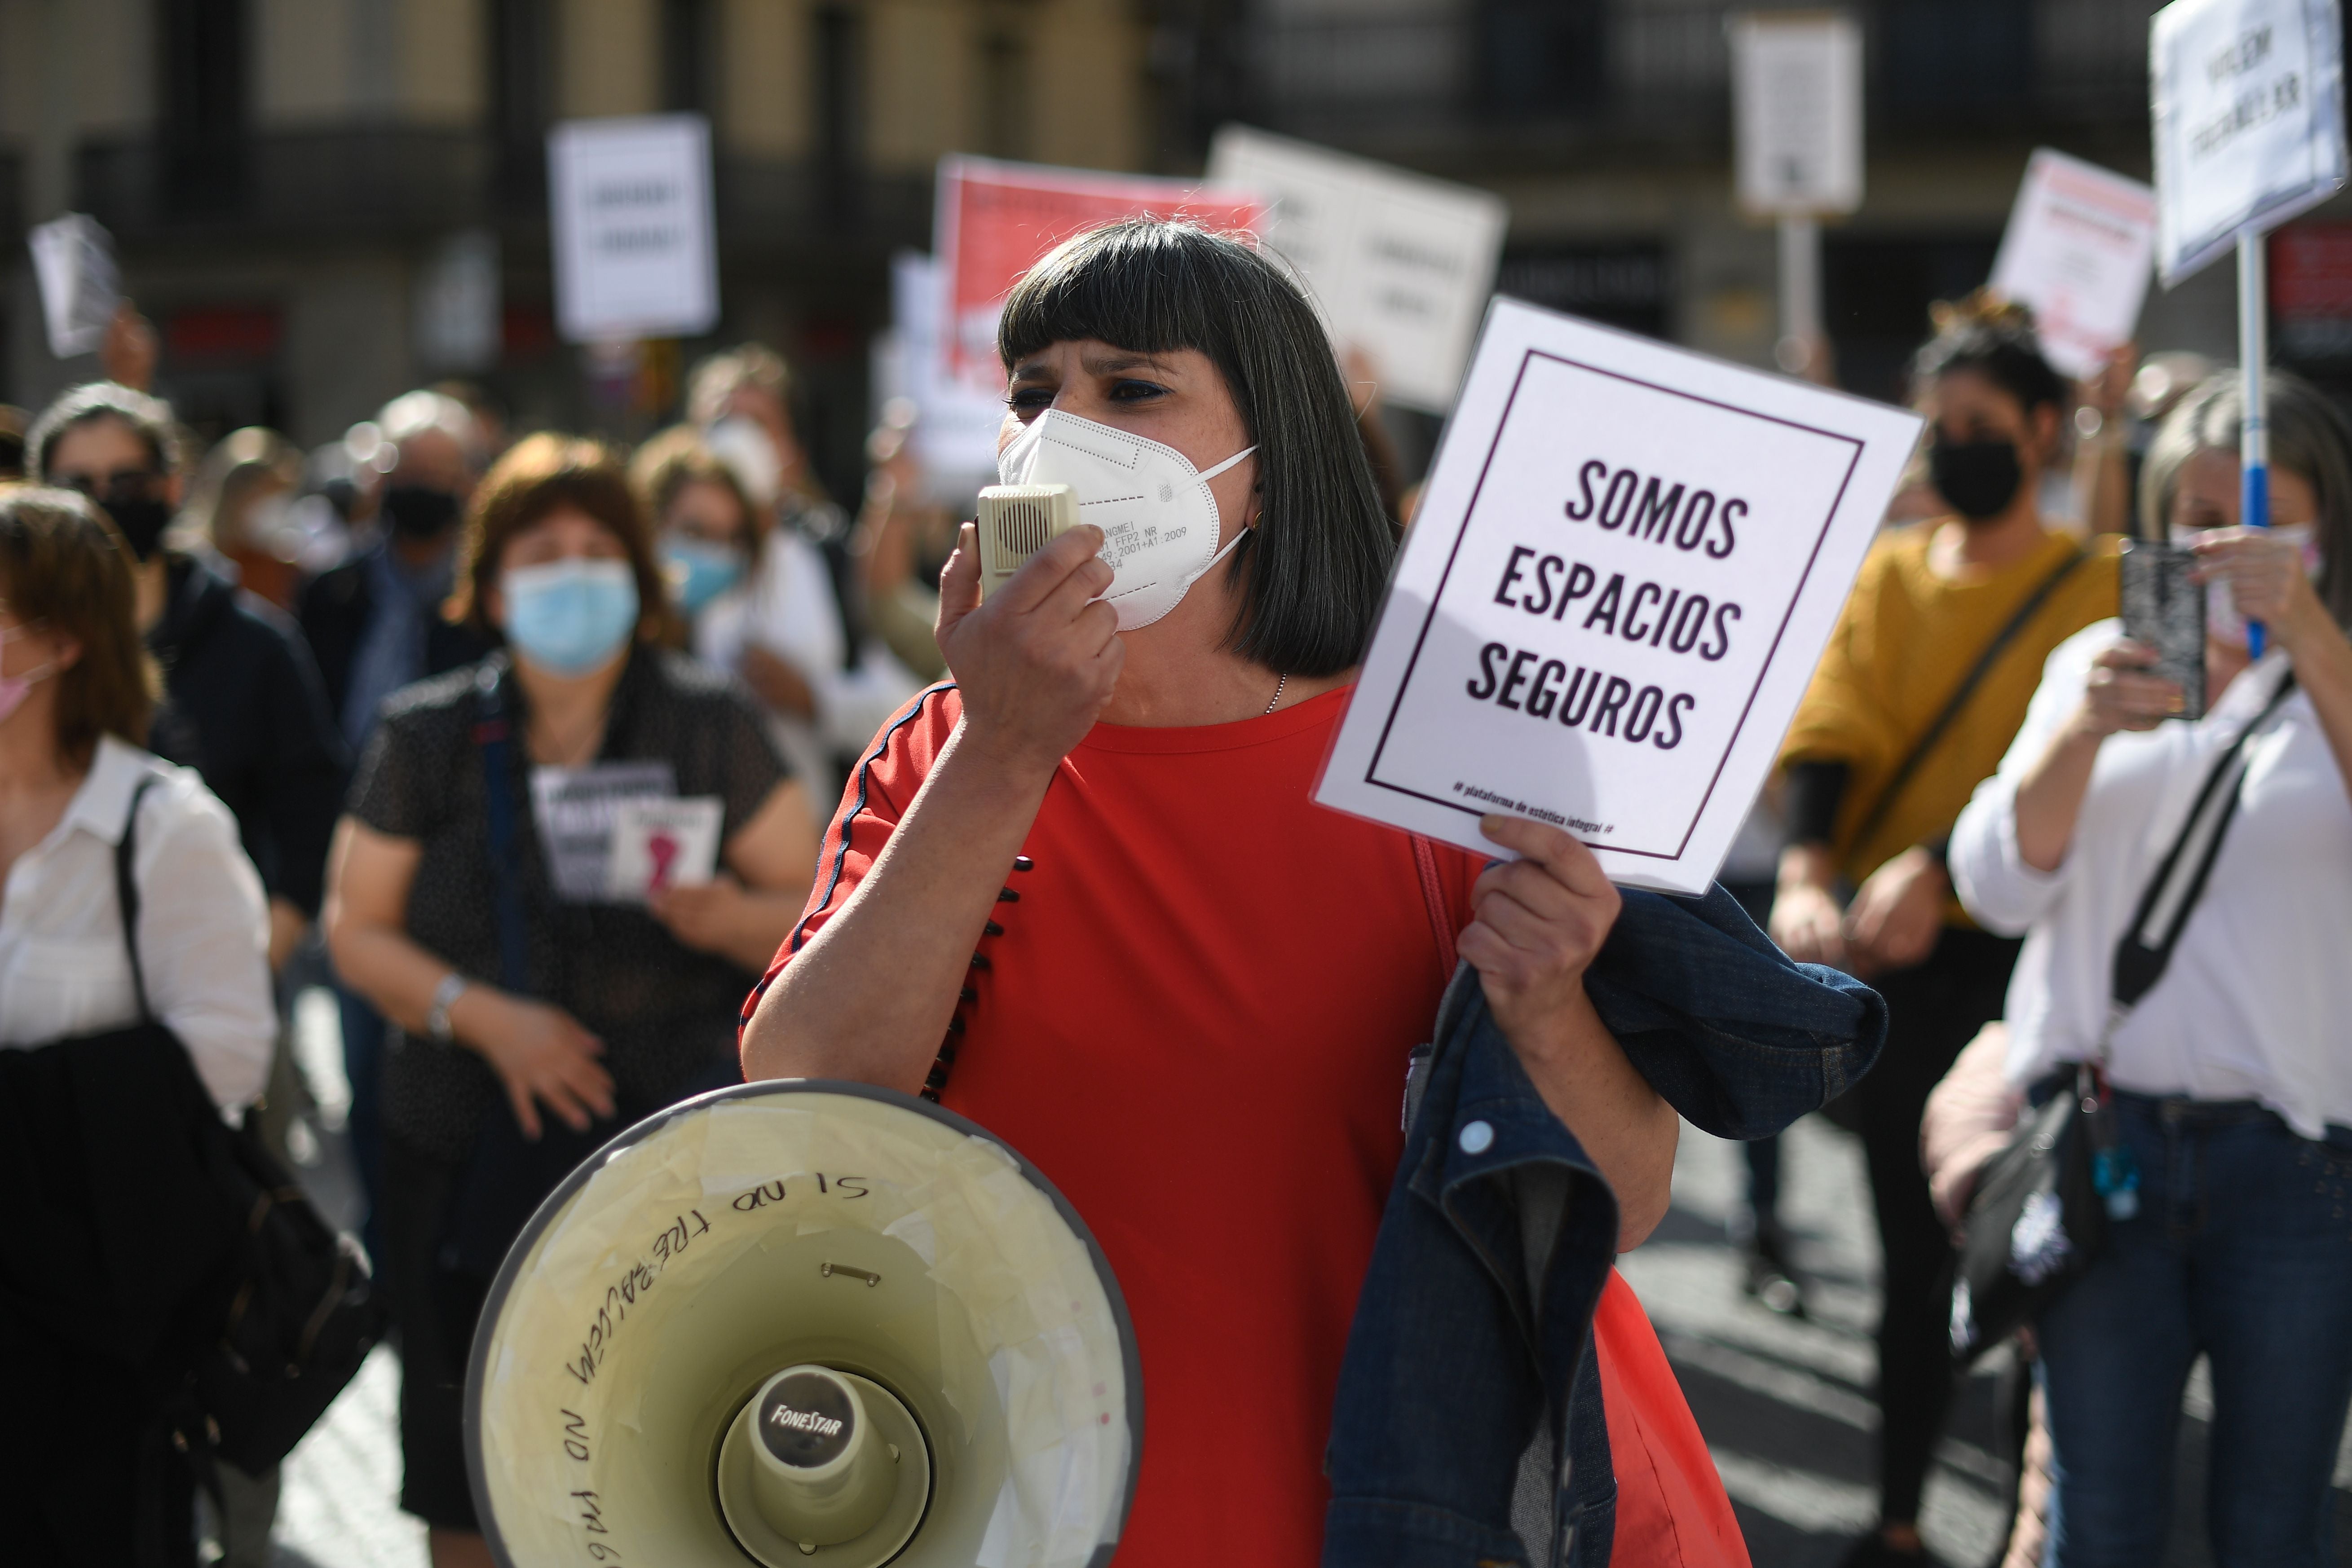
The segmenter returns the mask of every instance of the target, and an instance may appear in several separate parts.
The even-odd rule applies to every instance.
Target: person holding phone
[[[1937,332],[1914,360],[1915,404],[1931,422],[1926,465],[1945,515],[1886,531],[1870,551],[1781,750],[1790,842],[1783,852],[1767,929],[1790,957],[1838,967],[1873,984],[1888,1003],[1887,1047],[1851,1097],[1864,1145],[1885,1266],[1878,1352],[1881,1524],[1844,1559],[1852,1568],[1925,1563],[1917,1525],[1925,1479],[1952,1389],[1947,1323],[1952,1249],[1920,1169],[1917,1136],[1927,1095],[1971,1036],[1999,1012],[2017,944],[1976,927],[1953,898],[1943,843],[1975,783],[1990,773],[2017,730],[2045,655],[2072,632],[2115,613],[2118,578],[2113,552],[2085,549],[2047,526],[2035,499],[2057,455],[2069,388],[2042,355],[2027,312],[1982,295],[1937,310]]]
[[[2207,1516],[2216,1562],[2317,1568],[2326,1559],[2331,1475],[2352,1392],[2352,424],[2309,383],[2270,371],[2272,528],[2239,528],[2242,382],[2234,372],[2213,377],[2175,409],[2149,450],[2141,509],[2197,551],[2209,595],[2206,715],[2185,719],[2180,688],[2148,673],[2156,651],[2121,639],[2114,621],[2086,628],[2053,652],[2018,739],[1955,826],[1949,857],[1960,897],[1987,929],[2026,937],[2008,998],[2007,1082],[2021,1090],[2102,1060],[2138,1186],[2137,1214],[2110,1221],[2104,1250],[2036,1325],[2054,1464],[2051,1561],[2060,1568],[2156,1564],[2164,1549],[2181,1391],[2196,1357],[2210,1359],[2215,1405]],[[2244,736],[2239,802],[2161,978],[2118,1025],[2109,1021],[2112,956],[2214,767]],[[2247,622],[2266,626],[2266,656],[2250,658]]]

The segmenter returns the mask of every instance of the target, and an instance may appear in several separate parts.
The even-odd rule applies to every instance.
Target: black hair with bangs
[[[1191,350],[1205,354],[1223,377],[1255,453],[1261,513],[1251,541],[1229,558],[1238,579],[1240,606],[1225,645],[1266,668],[1304,675],[1335,674],[1361,661],[1397,546],[1396,528],[1385,514],[1342,376],[1323,326],[1305,296],[1277,267],[1245,242],[1179,221],[1132,218],[1071,238],[1037,264],[1011,292],[998,328],[998,349],[1007,370],[1056,342],[1093,340],[1140,355]]]

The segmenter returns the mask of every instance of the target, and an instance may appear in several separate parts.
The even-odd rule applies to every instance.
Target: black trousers
[[[1927,960],[1914,968],[1873,977],[1889,1009],[1888,1038],[1879,1061],[1854,1090],[1884,1259],[1884,1301],[1878,1334],[1882,1519],[1916,1521],[1926,1474],[1956,1385],[1949,1348],[1949,1311],[1954,1257],[1948,1228],[1934,1210],[1920,1160],[1919,1135],[1927,1098],[1967,1044],[1986,1023],[2002,1016],[2009,977],[2021,943],[1973,929],[1946,928]]]

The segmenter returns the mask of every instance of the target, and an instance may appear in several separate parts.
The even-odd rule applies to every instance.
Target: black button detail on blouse
[[[948,1026],[949,1032],[951,1036],[965,1034],[968,1026],[963,1019],[960,1017],[951,1017]]]
[[[1013,869],[1017,872],[1028,872],[1034,869],[1034,860],[1026,854],[1019,854],[1013,860]]]
[[[998,936],[1004,934],[1004,926],[991,919],[984,924],[984,935],[988,936]]]
[[[971,959],[971,967],[985,971],[992,969],[992,966],[984,956],[975,953]]]
[[[951,1044],[943,1044],[937,1054],[937,1061],[942,1065],[951,1065],[956,1059],[956,1048]]]
[[[926,1088],[932,1091],[942,1090],[948,1078],[945,1067],[935,1065],[926,1080]]]
[[[1019,902],[1021,894],[1009,887],[1001,889],[996,900],[1001,903],[1015,903]]]
[[[966,1002],[976,1001],[979,998],[976,990],[969,987],[960,988],[960,1001]]]

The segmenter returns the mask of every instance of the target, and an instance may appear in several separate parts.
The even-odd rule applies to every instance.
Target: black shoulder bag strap
[[[123,831],[115,849],[114,870],[120,914],[140,1023],[155,1022],[145,984],[136,930],[142,904],[134,870],[137,819],[147,791],[157,783],[159,776],[150,770],[133,789]]]
[[[2078,546],[2023,599],[2008,622],[1997,632],[1941,709],[1910,747],[1860,821],[1849,842],[1854,848],[1865,843],[1879,828],[1928,755],[1961,714],[1994,665],[2068,577],[2089,558]]]
[[[2111,1014],[2098,1051],[2103,1061],[2115,1028],[2162,977],[2190,915],[2202,894],[2241,800],[2246,771],[2243,756],[2251,741],[2295,690],[2294,675],[2290,669],[2255,717],[2245,726],[2207,775],[2180,831],[2143,892],[2131,922],[2117,943],[2111,965]],[[2201,841],[2201,847],[2191,859],[2190,845]]]
[[[499,673],[494,665],[484,667],[478,678],[479,703],[472,737],[481,755],[485,784],[487,834],[500,959],[502,987],[514,995],[530,993],[525,919],[518,874],[518,837],[514,800],[513,725],[505,703]]]

